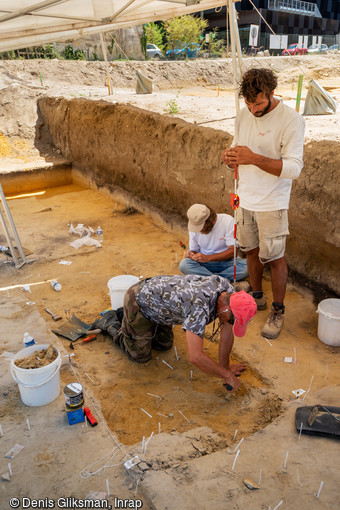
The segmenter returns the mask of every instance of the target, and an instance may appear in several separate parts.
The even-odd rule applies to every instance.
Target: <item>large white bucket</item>
[[[35,344],[20,351],[12,358],[10,368],[13,379],[18,383],[21,399],[24,404],[30,406],[42,406],[48,404],[57,398],[60,392],[60,375],[59,371],[61,364],[61,357],[58,349],[54,347],[58,354],[57,358],[51,363],[43,367],[32,369],[24,369],[15,365],[15,360],[26,358],[38,350],[47,349],[48,345]]]
[[[116,310],[124,305],[124,297],[126,290],[139,281],[138,277],[131,275],[121,275],[112,278],[108,281],[109,295],[110,295],[111,303],[112,310]]]
[[[318,325],[318,338],[324,343],[328,345],[336,346],[340,346],[340,299],[327,299],[319,302],[317,313],[319,314]]]

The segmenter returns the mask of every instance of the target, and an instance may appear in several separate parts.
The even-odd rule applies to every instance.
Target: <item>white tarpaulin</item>
[[[336,102],[317,81],[311,80],[308,85],[308,90],[305,102],[304,110],[303,115],[316,115],[333,114],[336,112],[337,104]]]
[[[31,0],[0,0],[0,52],[17,49],[37,46],[58,41],[67,41],[95,33],[115,30],[154,21],[168,19],[173,17],[202,11],[225,5],[227,0],[47,0],[43,1]]]
[[[152,80],[147,77],[139,70],[137,70],[136,73],[137,77],[136,92],[138,94],[151,94],[153,91],[153,80]]]

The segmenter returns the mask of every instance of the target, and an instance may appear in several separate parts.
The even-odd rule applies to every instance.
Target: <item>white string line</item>
[[[119,446],[117,446],[107,454],[101,458],[97,460],[91,464],[85,467],[80,473],[81,478],[86,479],[99,473],[106,468],[118,466],[122,464],[123,463],[122,461],[115,464],[111,464],[111,463],[118,452],[119,450]],[[102,461],[107,458],[108,457],[109,457],[108,461],[104,463],[101,467],[94,471],[90,472],[89,469]]]
[[[79,377],[75,370],[73,364],[69,363],[72,372],[79,383],[83,386],[84,392],[87,397],[91,402],[91,404],[97,414],[100,418],[104,425],[109,435],[116,446],[111,452],[94,463],[88,466],[81,471],[80,474],[83,478],[82,473],[84,473],[86,478],[95,474],[100,471],[106,467],[112,467],[120,465],[124,462],[122,461],[117,464],[113,465],[108,464],[104,466],[99,470],[95,473],[89,474],[85,470],[90,467],[94,464],[107,457],[111,453],[118,448],[123,453],[125,457],[128,457],[129,455],[122,446],[120,442],[119,444],[112,432],[108,426],[106,421],[101,411],[97,407],[94,402],[94,401],[85,388],[85,385],[81,382]],[[7,263],[5,266],[13,283],[17,282],[16,281],[16,273],[10,271]],[[58,338],[58,343],[59,349],[62,355],[70,356],[69,355],[64,348],[59,339]],[[112,456],[114,457],[117,452]]]
[[[82,384],[84,392],[87,398],[91,401],[91,405],[95,410],[95,411],[100,418],[104,425],[110,437],[116,446],[111,452],[93,463],[87,466],[82,470],[80,472],[80,476],[84,479],[97,474],[106,468],[119,466],[124,463],[125,459],[120,461],[116,464],[110,464],[117,453],[120,451],[124,454],[124,457],[128,457],[129,455],[122,446],[120,442],[119,444],[112,432],[108,426],[106,421],[101,411],[97,407],[86,389],[85,385],[81,382],[79,377],[73,365],[69,363],[72,372],[79,383]],[[89,473],[87,470],[94,465],[98,463],[110,455],[112,455],[112,457],[109,461],[96,471]],[[65,350],[62,345],[61,352],[67,354]]]
[[[122,48],[119,44],[116,39],[112,34],[113,33],[109,32],[108,33],[114,40],[114,45],[117,45],[124,55],[127,60],[130,61],[129,57],[126,54]],[[105,36],[103,36],[104,40],[104,44],[105,42]]]

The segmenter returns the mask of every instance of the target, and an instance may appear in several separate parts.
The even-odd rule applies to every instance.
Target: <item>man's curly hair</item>
[[[268,97],[277,86],[277,79],[272,70],[270,70],[263,68],[259,68],[257,69],[250,69],[243,75],[239,90],[239,96],[244,98],[250,102],[254,102],[256,98],[259,93],[265,93]]]

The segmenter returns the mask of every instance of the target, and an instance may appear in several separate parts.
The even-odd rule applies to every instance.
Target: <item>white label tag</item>
[[[138,456],[136,456],[131,459],[125,462],[124,465],[127,470],[128,470],[140,462],[140,460]]]
[[[301,389],[296,389],[298,390],[293,390],[292,393],[297,397],[298,397],[304,394],[305,392],[305,390]]]

